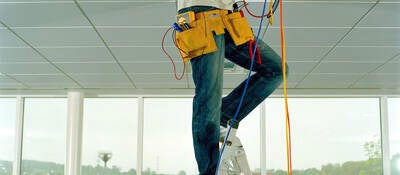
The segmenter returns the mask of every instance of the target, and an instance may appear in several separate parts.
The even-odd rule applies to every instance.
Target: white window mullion
[[[144,116],[144,98],[142,97],[138,97],[138,121],[137,138],[138,138],[137,143],[137,167],[136,165],[137,172],[136,170],[137,175],[142,175],[143,163],[143,134]]]
[[[13,171],[13,175],[20,175],[21,173],[22,152],[23,141],[23,137],[24,117],[24,97],[20,96],[17,96],[16,105],[16,111],[15,130],[15,141],[14,154]]]
[[[381,137],[382,155],[383,171],[383,175],[391,175],[390,153],[389,140],[389,133],[388,114],[388,100],[386,96],[380,98],[380,107],[381,127]]]

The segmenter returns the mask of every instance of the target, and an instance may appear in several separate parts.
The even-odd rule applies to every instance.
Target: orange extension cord
[[[286,143],[287,159],[287,163],[288,175],[292,175],[292,166],[291,147],[291,141],[290,122],[288,104],[287,89],[286,70],[286,51],[285,44],[284,31],[284,27],[282,17],[282,0],[280,0],[279,4],[280,10],[280,27],[281,41],[282,61],[283,84],[284,99],[285,105],[286,125]]]

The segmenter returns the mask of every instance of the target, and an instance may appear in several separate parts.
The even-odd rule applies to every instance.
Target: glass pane
[[[22,168],[21,170],[23,174],[64,174],[64,168],[66,149],[66,133],[67,111],[67,99],[63,98],[25,98],[24,126],[22,160]]]
[[[391,173],[392,175],[396,175],[400,174],[400,98],[389,98],[388,100],[388,104],[389,130],[390,151],[391,158]]]
[[[259,107],[255,109],[254,110],[240,122],[239,127],[237,131],[237,135],[240,140],[241,140],[242,144],[247,156],[250,168],[253,172],[255,172],[259,173],[260,171],[260,109]]]
[[[289,107],[291,118],[292,154],[294,174],[300,173],[313,174],[344,174],[372,174],[377,175],[382,174],[382,168],[380,138],[380,124],[379,99],[375,98],[293,98],[289,100]],[[268,99],[266,106],[267,122],[269,147],[267,157],[268,162],[267,167],[271,169],[286,171],[285,117],[284,114],[283,99]]]
[[[143,167],[146,174],[148,173],[155,172],[158,174],[176,174],[185,172],[187,174],[198,174],[197,166],[194,155],[191,130],[192,106],[192,99],[188,98],[146,98],[144,104],[144,140]]]
[[[82,151],[82,175],[115,174],[134,175],[136,165],[137,149],[137,109],[138,103],[136,98],[84,98],[83,140]]]
[[[0,175],[11,175],[12,173],[12,168],[14,148],[15,128],[16,106],[16,99],[14,98],[0,98],[0,154]]]

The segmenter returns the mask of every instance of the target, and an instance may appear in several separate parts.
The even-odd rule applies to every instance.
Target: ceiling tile
[[[141,47],[139,46],[137,47],[111,47],[112,52],[113,52],[119,61],[124,62],[152,62],[169,61],[169,58],[165,55],[160,46],[152,46],[144,47],[146,46]],[[168,54],[175,60],[179,61],[179,55],[177,49],[174,47],[166,47],[165,49]]]
[[[1,63],[0,66],[0,72],[12,75],[15,74],[58,74],[60,73],[55,67],[48,63]]]
[[[79,86],[74,83],[56,83],[49,82],[45,83],[30,83],[29,85],[31,89],[61,89],[76,88],[80,88]]]
[[[362,62],[371,61],[380,62],[384,62],[400,52],[400,47],[372,47],[374,46],[366,47],[341,46],[336,48],[323,60],[330,61],[343,61]]]
[[[367,63],[361,62],[357,63],[351,62],[323,62],[315,69],[314,73],[328,73],[347,74],[364,74],[373,70],[382,64],[380,63]]]
[[[89,84],[131,84],[125,74],[71,74],[71,78],[72,77],[81,84],[85,86]]]
[[[32,49],[30,48],[16,47],[12,47],[14,48],[0,48],[0,63],[7,63],[26,62],[46,62],[46,60],[44,59]]]
[[[62,46],[104,46],[100,39],[91,27],[86,28],[22,28],[14,29],[22,38],[31,44],[35,47]]]
[[[97,89],[102,88],[132,88],[132,84],[130,83],[83,83],[83,86],[86,88],[93,88]]]
[[[300,27],[298,26],[311,27],[350,27],[371,7],[373,3],[361,3],[353,1],[352,2],[312,1],[287,1],[283,3],[283,19],[285,26],[289,27],[293,26]],[[263,2],[249,2],[249,8],[254,14],[261,15],[262,12]],[[279,15],[279,7],[275,12],[275,17],[274,21],[273,26],[280,26]],[[250,24],[258,26],[260,19],[254,18],[249,17]],[[246,13],[245,14],[247,16],[251,16]],[[268,2],[267,6],[270,4]]]
[[[172,82],[176,83],[181,82],[186,82],[186,76],[183,77],[182,80],[176,80],[174,76],[175,75],[170,73],[164,74],[157,73],[159,74],[145,73],[146,74],[140,73],[142,74],[134,74],[130,75],[133,77],[135,83],[139,84],[144,83],[164,82]],[[190,76],[189,78],[191,78]]]
[[[111,2],[113,1],[103,2],[99,1],[95,2],[79,1],[81,6],[92,21],[96,26],[169,26],[174,22],[174,18],[176,14],[176,6],[174,2],[168,1],[157,1],[159,2],[151,1],[148,2],[144,1],[119,1]]]
[[[48,48],[38,48],[38,50],[53,62],[72,62],[76,63],[85,62],[101,62],[103,61],[114,62],[114,60],[111,55],[105,47],[86,47],[82,46],[84,47],[70,47]]]
[[[1,89],[21,89],[26,88],[25,86],[19,83],[0,83],[0,91],[1,93]]]
[[[26,47],[25,43],[24,43],[18,39],[15,35],[10,32],[9,30],[0,28],[0,47]]]
[[[355,88],[400,88],[400,74],[369,74],[352,86]]]
[[[0,73],[0,84],[19,84],[19,82],[15,80],[4,75],[1,75]]]
[[[53,27],[60,26],[77,26],[90,25],[75,5],[73,1],[64,1],[61,3],[0,3],[0,11],[2,11],[0,19],[10,27],[44,27],[49,26]]]
[[[384,73],[395,74],[399,74],[398,76],[400,77],[400,63],[392,62],[390,62],[384,65],[374,72],[375,73]]]
[[[57,66],[58,66],[65,72],[71,74],[88,74],[86,73],[93,74],[104,74],[108,73],[115,74],[123,74],[123,73],[120,67],[115,63],[58,63]]]
[[[138,28],[132,27],[134,28],[97,28],[102,35],[109,46],[161,46],[161,42],[163,35],[167,28],[160,27],[142,28]],[[164,41],[166,46],[173,46],[172,38],[168,38]]]
[[[168,74],[173,73],[173,67],[171,63],[169,62],[160,62],[156,63],[123,63],[123,66],[127,72],[131,74],[144,73],[163,73]],[[180,65],[176,65],[177,73],[179,75],[181,74],[183,67],[183,65],[179,64]]]
[[[42,83],[47,84],[45,83],[50,83],[71,84],[75,84],[75,82],[70,79],[66,76],[61,74],[56,74],[54,75],[13,75],[16,79],[26,84],[38,84]]]
[[[362,74],[311,74],[305,78],[297,87],[298,88],[346,88],[361,77],[362,77]]]
[[[332,46],[338,42],[341,37],[345,34],[348,28],[285,28],[285,42],[287,47],[294,46],[312,46],[319,47],[324,46],[329,47],[327,46]],[[265,41],[269,44],[274,45],[279,45],[281,44],[279,28],[270,28],[267,33]],[[258,28],[255,28],[253,30],[257,32]]]
[[[358,26],[367,27],[400,27],[400,3],[379,3],[366,18],[362,21],[360,23]],[[397,0],[393,0],[398,2],[400,2]]]
[[[338,45],[349,46],[396,46],[396,47],[400,46],[400,28],[356,28]]]
[[[306,74],[310,72],[317,63],[318,62],[304,61],[288,61],[288,65],[289,77],[291,73],[296,74]]]
[[[140,83],[136,84],[136,87],[139,88],[157,89],[167,89],[176,88],[180,89],[187,88],[187,86],[185,82],[176,82],[178,83],[172,82],[174,83],[168,82],[154,82],[152,83]]]
[[[319,61],[323,56],[330,48],[331,47],[301,47],[303,46],[292,47],[288,46],[290,47],[286,47],[286,59],[292,61]],[[274,50],[277,52],[281,57],[281,49],[280,47]]]

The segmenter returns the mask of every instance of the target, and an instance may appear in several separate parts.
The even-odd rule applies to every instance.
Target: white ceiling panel
[[[99,47],[69,47],[47,48],[38,48],[39,51],[52,61],[55,62],[73,62],[77,63],[82,62],[114,62],[114,60],[111,55],[108,51],[105,46],[101,46]]]
[[[144,88],[149,89],[166,89],[164,88],[172,89],[176,88],[180,89],[187,88],[187,84],[184,82],[154,82],[150,83],[140,83],[135,86],[140,89]]]
[[[86,85],[91,84],[89,85],[98,84],[127,84],[131,85],[131,84],[125,74],[71,74],[71,77],[75,80],[79,82],[81,84],[86,87]]]
[[[44,27],[51,26],[49,27],[64,26],[80,26],[89,25],[86,19],[84,18],[79,10],[75,5],[73,1],[65,1],[58,3],[0,3],[0,18],[4,23],[10,27]]]
[[[23,85],[19,83],[0,83],[0,92],[2,91],[1,89],[19,89],[28,88]]]
[[[14,29],[22,38],[31,44],[35,47],[39,47],[40,46],[44,47],[53,46],[104,46],[100,39],[91,27],[86,27],[84,28],[20,28]]]
[[[400,45],[400,28],[355,28],[340,44],[340,45],[349,46],[395,46],[399,47]]]
[[[8,30],[4,28],[0,28],[0,47],[26,47],[25,43],[24,43],[16,37]]]
[[[135,83],[138,84],[146,83],[163,82],[186,83],[187,81],[186,76],[185,76],[180,80],[176,80],[174,76],[174,74],[162,74],[158,73],[160,74],[133,74],[129,76],[132,76]],[[181,74],[177,75],[180,76]],[[189,77],[190,79],[192,78],[190,77]]]
[[[47,63],[0,63],[0,72],[12,75],[15,74],[59,74],[60,72],[54,67],[51,64]]]
[[[94,74],[103,74],[107,73],[116,74],[124,74],[118,65],[119,64],[113,63],[58,63],[57,66],[59,66],[64,72],[74,74],[85,74],[89,73]]]
[[[351,27],[374,3],[360,3],[360,1],[343,2],[315,1],[306,2],[302,1],[283,1],[283,21],[285,26],[292,27]],[[263,3],[259,2],[255,3],[249,2],[249,8],[253,13],[257,15],[261,15],[262,11]],[[275,12],[273,26],[280,26],[279,15],[279,6]],[[253,18],[249,18],[249,24],[259,26],[260,19]],[[246,11],[245,13],[246,17],[251,17]],[[269,7],[269,2],[267,2],[267,7]]]
[[[355,88],[400,88],[400,74],[371,74],[366,76],[351,87]]]
[[[30,89],[71,89],[80,88],[79,86],[73,83],[57,83],[48,82],[44,83],[29,83]]]
[[[288,65],[289,77],[291,73],[296,74],[305,74],[311,71],[313,67],[317,64],[317,62],[305,61],[288,61]]]
[[[397,1],[397,3],[381,3],[376,6],[373,10],[359,25],[359,26],[366,27],[400,27],[400,5],[399,0],[393,0],[393,2]]]
[[[347,32],[348,28],[285,28],[285,42],[287,47],[294,46],[319,46],[317,47],[326,46],[332,46],[337,43],[342,36]],[[280,37],[280,33],[279,28],[270,28],[266,35],[266,39],[267,43],[276,45],[280,45],[281,42]],[[258,28],[255,28],[253,30],[257,32]]]
[[[292,47],[288,46],[290,47],[286,47],[286,59],[289,61],[319,61],[324,54],[331,48],[329,47],[317,47],[319,46],[311,47],[304,47],[302,46]],[[281,57],[281,48],[279,47],[278,46],[275,50],[274,48],[275,52],[277,52]]]
[[[137,46],[139,47],[111,47],[111,49],[117,58],[122,62],[158,62],[163,61],[161,62],[169,61],[169,59],[164,53],[161,48],[161,46],[143,47]],[[170,56],[179,62],[179,54],[176,48],[174,47],[165,47],[165,49]]]
[[[0,48],[0,63],[8,63],[27,62],[46,62],[46,60],[44,59],[32,49],[31,48],[23,47],[14,47],[12,48]]]
[[[314,73],[335,73],[339,75],[340,74],[364,74],[369,72],[382,64],[380,63],[367,63],[361,62],[357,63],[353,62],[323,62],[315,69]]]
[[[296,87],[299,88],[348,88],[351,84],[357,80],[362,77],[362,74],[312,74],[308,76]]]
[[[363,62],[368,61],[383,62],[387,61],[389,59],[400,52],[400,46],[398,47],[375,47],[371,46],[367,47],[349,46],[350,47],[343,46],[339,46],[341,47],[337,47],[323,60],[330,61],[342,61]]]
[[[99,1],[95,2],[83,1],[79,3],[84,10],[95,25],[100,26],[167,26],[171,25],[174,21],[174,17],[176,13],[176,6],[174,2],[162,1],[154,2],[156,1],[119,1],[111,2],[113,1],[103,2]]]
[[[4,75],[1,75],[0,73],[0,84],[20,84],[19,82],[15,80]]]
[[[161,46],[161,41],[164,33],[167,29],[167,27],[130,27],[126,28],[97,28],[102,35],[109,46]],[[172,38],[168,37],[165,41],[165,45],[169,46],[173,46]]]
[[[74,82],[66,76],[61,74],[56,74],[52,75],[13,75],[13,77],[19,81],[23,82],[29,85],[30,84],[51,83],[70,84],[75,84],[75,82]]]
[[[123,66],[126,71],[131,74],[142,73],[164,73],[168,74],[173,73],[173,67],[171,63],[169,62],[160,62],[156,63],[123,63]],[[176,66],[177,72],[177,74],[181,74],[183,67],[183,65],[179,64]]]
[[[400,63],[396,62],[392,62],[388,63],[384,65],[374,72],[375,73],[385,73],[394,74],[398,74],[399,78],[400,76]]]
[[[132,88],[132,87],[131,83],[82,83],[85,88],[91,88],[95,89],[104,88]]]

